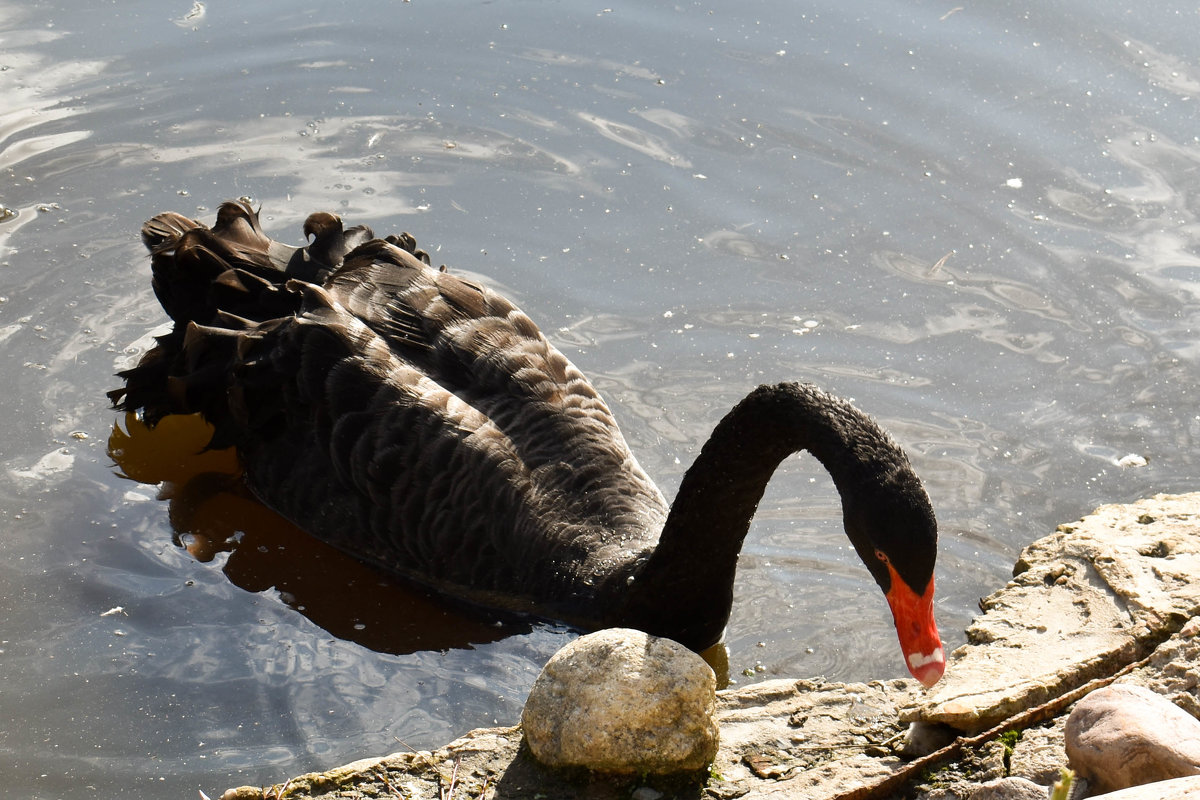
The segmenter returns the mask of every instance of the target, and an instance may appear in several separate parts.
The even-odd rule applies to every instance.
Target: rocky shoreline
[[[780,680],[718,691],[716,717],[720,727],[720,748],[710,770],[677,777],[620,777],[545,768],[530,756],[519,727],[475,730],[441,749],[366,759],[326,772],[306,774],[270,787],[242,787],[225,792],[222,800],[265,800],[372,797],[447,800],[451,798],[566,798],[659,800],[663,798],[813,798],[847,800],[914,798],[925,800],[1043,797],[1068,761],[1063,734],[1071,704],[1094,689],[1112,682],[1144,687],[1200,718],[1200,544],[1200,493],[1158,496],[1130,504],[1104,506],[1025,548],[1015,565],[1013,581],[981,602],[983,613],[967,630],[968,643],[951,654],[946,679],[929,693],[908,679],[845,685],[813,680]]]

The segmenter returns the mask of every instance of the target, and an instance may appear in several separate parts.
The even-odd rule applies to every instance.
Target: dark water
[[[158,464],[169,493],[121,476],[106,451],[116,421],[103,393],[162,323],[136,233],[142,220],[163,209],[209,218],[221,200],[246,195],[262,203],[269,232],[296,242],[306,213],[325,208],[384,232],[410,230],[443,261],[510,293],[608,396],[638,457],[669,495],[715,421],[756,382],[803,378],[855,399],[906,445],[933,498],[942,526],[938,609],[947,644],[959,644],[978,597],[1001,585],[1020,546],[1101,503],[1195,488],[1200,270],[1200,57],[1195,4],[886,2],[590,5],[577,2],[413,3],[348,4],[0,4],[0,412],[7,421],[0,450],[0,768],[12,797],[181,796],[270,781],[366,755],[438,744],[477,725],[513,723],[539,665],[571,635],[550,627],[514,632],[456,618],[292,538],[215,478],[187,483],[195,464]],[[845,680],[902,674],[886,608],[841,536],[837,496],[811,459],[792,460],[768,490],[742,559],[728,646],[738,680],[818,674]],[[429,649],[396,647],[392,624]],[[1116,466],[1129,453],[1150,459],[1144,467]]]

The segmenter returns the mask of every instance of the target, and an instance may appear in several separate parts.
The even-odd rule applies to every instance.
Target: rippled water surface
[[[573,634],[553,627],[500,628],[428,603],[306,542],[246,500],[210,463],[164,456],[195,431],[156,431],[157,441],[109,410],[104,393],[162,323],[137,234],[142,220],[167,208],[210,220],[219,201],[245,195],[260,203],[269,232],[296,243],[306,214],[324,208],[385,233],[408,229],[442,261],[510,293],[606,394],[643,464],[669,495],[716,420],[757,382],[803,378],[855,399],[907,446],[937,508],[942,528],[938,610],[947,644],[958,645],[978,598],[1002,585],[1021,546],[1101,503],[1196,488],[1200,301],[1200,77],[1196,4],[876,2],[691,4],[499,3],[77,3],[0,5],[0,407],[7,422],[0,452],[0,768],[12,797],[189,796],[334,765],[361,756],[437,744],[480,724],[511,724],[541,663]],[[790,459],[767,491],[741,561],[728,646],[735,679],[814,675],[860,680],[904,673],[885,605],[841,535],[837,495],[812,459]],[[1116,465],[1128,453],[1149,459],[1142,467]]]

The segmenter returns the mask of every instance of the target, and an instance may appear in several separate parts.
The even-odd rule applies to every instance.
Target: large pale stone
[[[1093,791],[1108,792],[1152,782],[1187,776],[1200,775],[1200,722],[1160,696],[1140,686],[1113,685],[1093,692],[1078,702],[1068,718],[1065,731],[1067,755],[1074,770],[1088,780]]]
[[[715,674],[699,656],[676,642],[625,629],[609,629],[582,637],[553,655],[533,685],[522,715],[522,726],[532,754],[540,761],[552,766],[583,767],[598,771],[620,773],[668,773],[703,769],[717,754],[718,732],[715,716]]]
[[[1101,795],[1092,795],[1091,800],[1194,800],[1200,796],[1200,776],[1193,776],[1146,784]]]

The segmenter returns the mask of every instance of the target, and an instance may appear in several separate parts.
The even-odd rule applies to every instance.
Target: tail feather
[[[174,212],[167,212],[156,216],[144,224],[141,230],[141,236],[144,244],[153,256],[173,249],[180,238],[188,231],[194,229],[208,229],[203,223],[188,218]]]
[[[152,285],[158,300],[175,323],[171,332],[157,338],[157,343],[134,368],[118,373],[126,385],[107,393],[116,409],[140,414],[151,427],[168,414],[202,413],[216,429],[211,447],[233,443],[240,425],[267,425],[269,420],[248,418],[243,394],[270,391],[262,382],[278,379],[280,364],[267,369],[255,365],[255,347],[272,326],[270,321],[294,319],[317,284],[339,268],[350,251],[375,239],[368,226],[345,228],[337,215],[321,212],[306,219],[303,233],[312,241],[301,249],[272,240],[262,229],[258,212],[245,200],[221,204],[213,227],[174,212],[161,213],[143,224],[140,236],[151,256]],[[418,250],[411,235],[389,238],[427,262],[429,256]]]
[[[284,270],[295,248],[273,242],[262,230],[257,213],[246,201],[222,204],[213,228],[174,212],[159,214],[142,225],[141,238],[151,255],[152,285],[158,300],[175,323],[171,332],[157,338],[157,343],[134,368],[119,373],[126,386],[107,393],[117,409],[139,413],[151,427],[168,414],[202,413],[210,422],[227,421],[228,409],[225,399],[239,348],[237,336],[264,320],[294,314],[299,307],[299,296],[283,288],[288,278]]]

